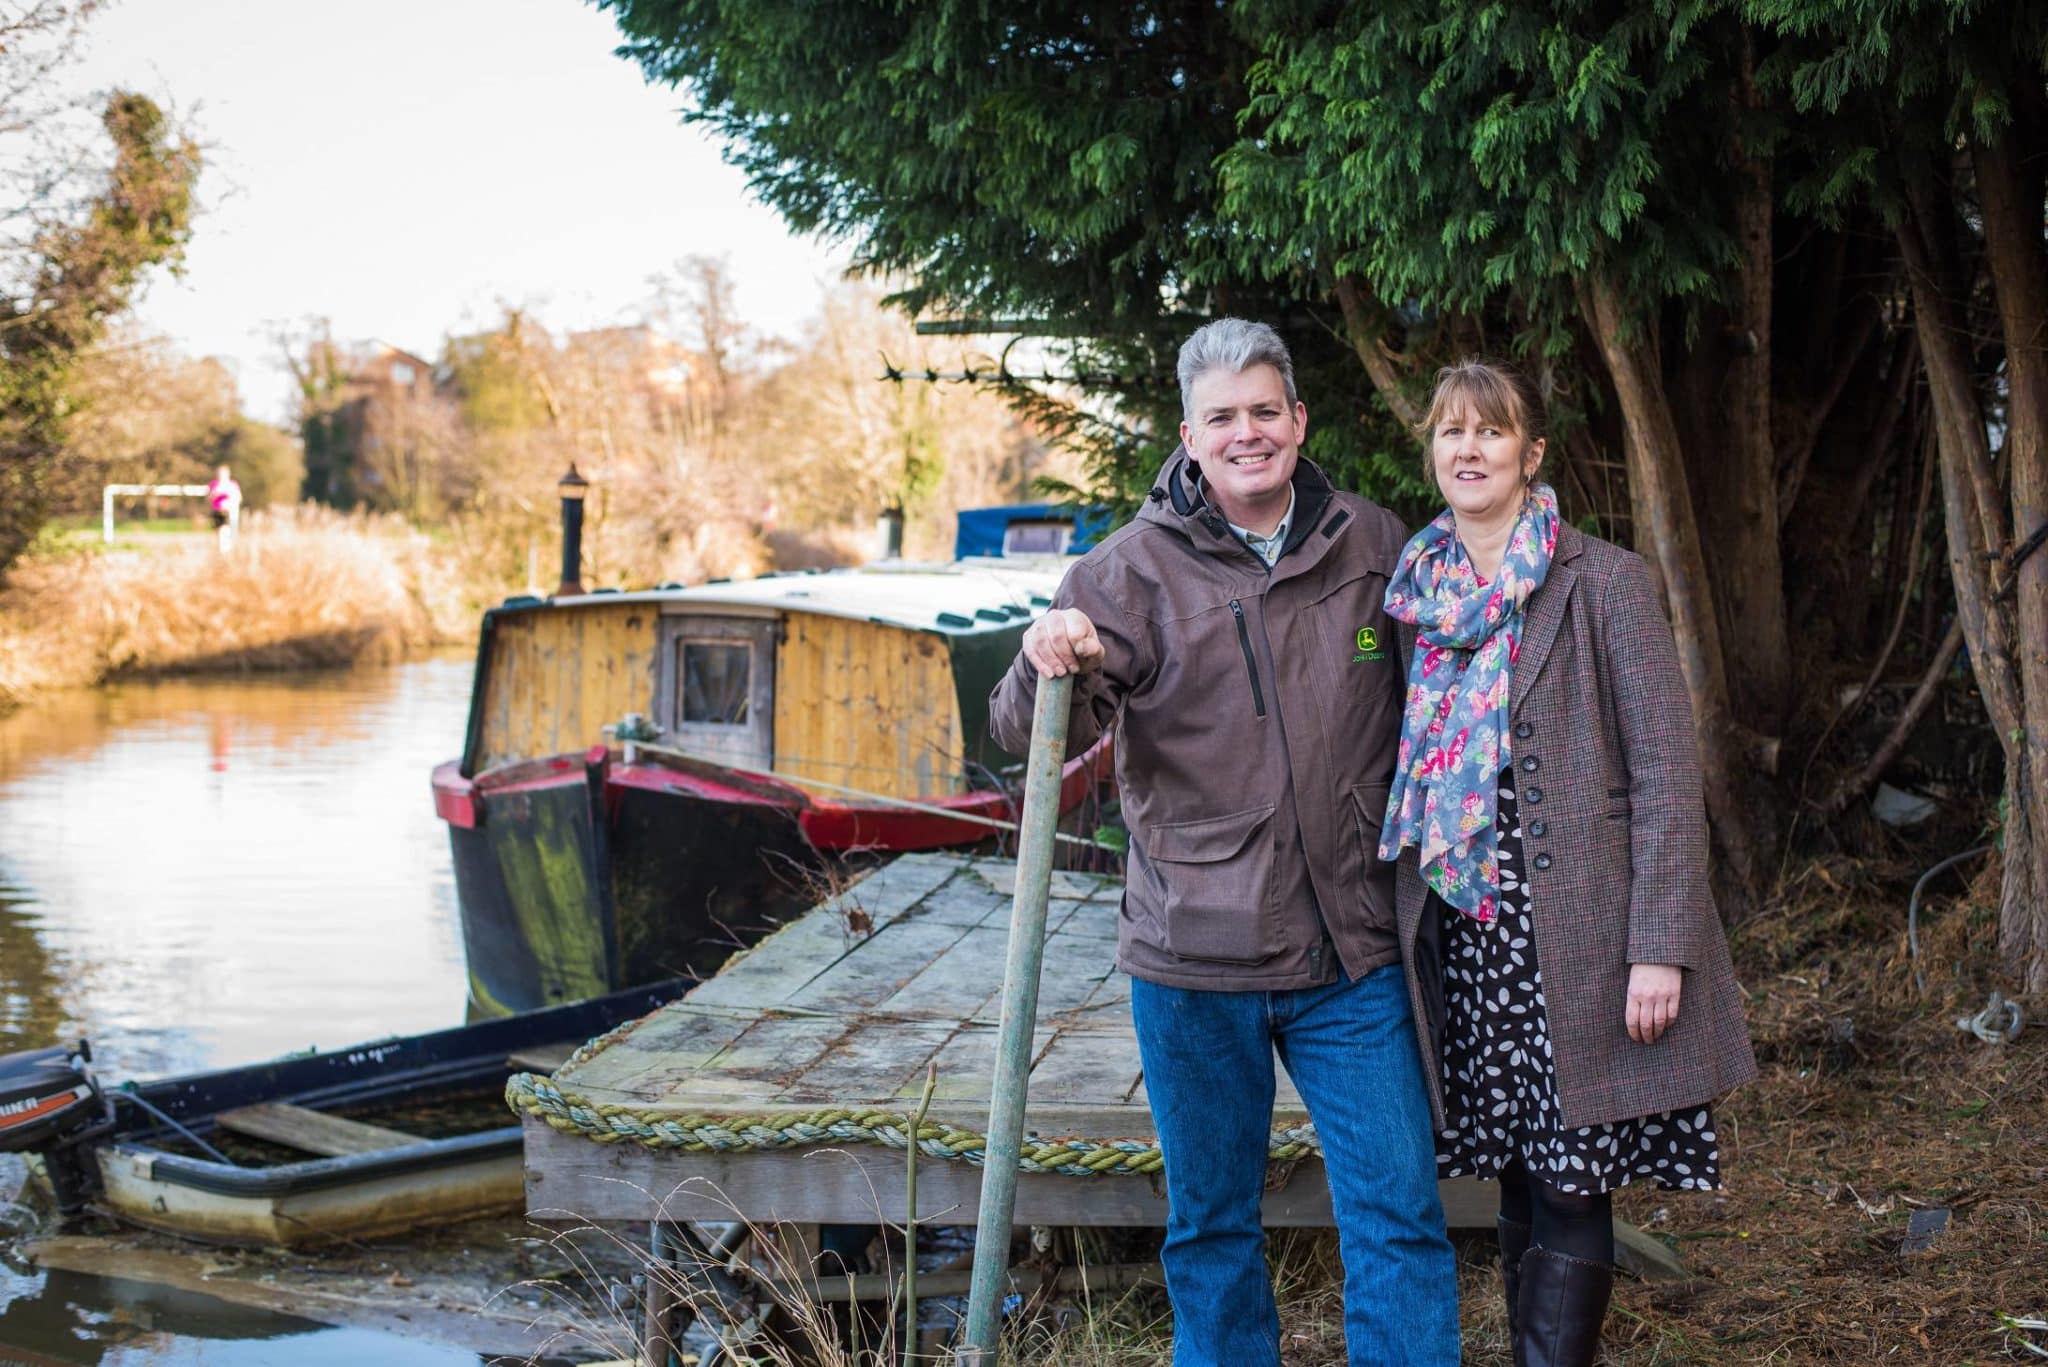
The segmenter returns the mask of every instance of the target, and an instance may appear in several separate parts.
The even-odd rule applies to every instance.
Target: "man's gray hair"
[[[1191,389],[1197,377],[1211,370],[1222,369],[1236,374],[1258,364],[1272,365],[1280,374],[1289,408],[1298,403],[1290,352],[1278,333],[1267,324],[1228,317],[1211,321],[1195,331],[1180,348],[1177,370],[1184,419],[1193,422]]]

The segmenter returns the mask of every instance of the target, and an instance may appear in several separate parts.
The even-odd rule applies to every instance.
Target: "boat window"
[[[1060,555],[1066,552],[1073,529],[1069,521],[1019,521],[1010,522],[1004,532],[1003,554],[1008,555]]]
[[[751,646],[740,643],[683,640],[679,642],[681,674],[684,682],[682,723],[743,726],[749,723]]]

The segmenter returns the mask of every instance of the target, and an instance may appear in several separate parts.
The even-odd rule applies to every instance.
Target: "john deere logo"
[[[1357,653],[1351,662],[1356,663],[1378,661],[1385,658],[1385,651],[1381,649],[1375,629],[1369,627],[1360,627],[1356,636]]]

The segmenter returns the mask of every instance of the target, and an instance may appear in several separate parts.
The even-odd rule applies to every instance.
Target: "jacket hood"
[[[1232,542],[1236,541],[1223,514],[1208,501],[1200,469],[1182,444],[1168,457],[1156,477],[1136,520],[1156,522],[1198,542],[1209,538]],[[1288,539],[1290,547],[1299,541],[1315,524],[1335,489],[1319,465],[1300,455],[1291,480],[1296,496],[1296,517]]]

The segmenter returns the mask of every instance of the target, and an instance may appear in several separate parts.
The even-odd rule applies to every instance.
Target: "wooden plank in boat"
[[[1118,970],[1104,978],[1081,1006],[1069,1014],[1077,1019],[1085,1018],[1094,1023],[1094,1028],[1134,1035],[1134,1026],[1131,1019],[1131,979]]]
[[[580,1040],[531,1046],[508,1055],[508,1065],[520,1071],[545,1074],[551,1074],[561,1068],[581,1044]]]
[[[938,1077],[935,1092],[935,1111],[943,1104],[946,1122],[976,1130],[986,1130],[989,1098],[997,1060],[999,1032],[995,1024],[962,1026],[945,1044],[936,1055]],[[1042,1025],[1034,1032],[1033,1057],[1050,1043],[1053,1032]],[[1027,1096],[1027,1126],[1032,1125],[1030,1100]]]
[[[1136,1094],[1142,1078],[1135,1048],[1127,1041],[1106,1033],[1069,1029],[1056,1033],[1033,1060],[1027,1107],[1027,1128],[1033,1128],[1029,1116],[1030,1103],[1072,1104],[1081,1102],[1129,1107],[1129,1098]],[[1145,1133],[1151,1133],[1149,1114],[1145,1116]]]
[[[865,937],[849,930],[837,908],[827,906],[786,925],[722,969],[714,978],[692,991],[685,1000],[689,1005],[756,1011],[773,1010],[861,943]]]
[[[979,880],[955,876],[949,869],[947,880],[927,892],[906,914],[914,919],[935,921],[966,927],[977,927],[989,924],[999,916],[1006,922],[1009,908],[1007,903],[993,900]],[[919,860],[920,867],[931,868],[931,862]],[[899,868],[908,861],[898,860],[891,868]]]
[[[1054,899],[1120,901],[1122,887],[1120,880],[1103,875],[1054,869],[1050,875],[1049,896]],[[1006,910],[1015,890],[1016,864],[1009,860],[981,859],[972,863],[973,874],[1001,901]]]
[[[878,926],[874,934],[787,998],[788,1005],[798,1009],[856,1012],[889,998],[968,933],[959,927],[933,921],[898,918]]]
[[[878,925],[899,917],[924,917],[928,909],[940,904],[958,872],[957,861],[947,859],[909,858],[896,860],[870,874],[834,899],[841,907],[858,906]]]
[[[1038,1005],[1040,1019],[1073,1011],[1086,1003],[1109,977],[1117,975],[1113,943],[1087,935],[1072,933],[1068,926],[1049,936],[1045,944]],[[1095,1029],[1093,1023],[1082,1023],[1080,1028]]]
[[[904,1154],[870,1144],[796,1150],[693,1153],[682,1166],[674,1154],[630,1144],[599,1145],[558,1133],[536,1119],[526,1121],[528,1211],[543,1219],[644,1220],[656,1213],[667,1219],[730,1220],[736,1208],[758,1224],[822,1222],[870,1224],[902,1218],[907,1209]],[[1016,1223],[1085,1226],[1162,1226],[1167,1215],[1162,1185],[1140,1176],[1083,1177],[1022,1173],[1016,1186]],[[981,1169],[966,1163],[926,1160],[919,1162],[917,1216],[928,1223],[972,1226],[978,1205]],[[1271,1227],[1329,1227],[1333,1220],[1321,1163],[1309,1160],[1282,1174],[1262,1196],[1264,1223]],[[1461,1187],[1471,1195],[1452,1208],[1453,1224],[1493,1227],[1496,1198],[1491,1188],[1463,1179],[1441,1185],[1449,1203]]]
[[[756,1023],[756,1013],[678,1006],[650,1018],[591,1057],[560,1071],[561,1086],[593,1099],[627,1101],[653,1096],[662,1096],[687,1088],[698,1072],[729,1047]]]
[[[256,1138],[325,1157],[337,1157],[374,1152],[426,1142],[422,1137],[285,1103],[264,1103],[220,1112],[214,1118],[219,1127],[247,1137]]]
[[[1006,950],[1006,927],[983,925],[966,930],[952,945],[926,963],[897,990],[880,1000],[876,1008],[878,1015],[959,1022],[979,1016],[992,999],[988,963],[1002,963]]]
[[[873,1102],[891,1110],[910,1110],[922,1088],[926,1065],[958,1028],[953,1022],[909,1022],[851,1031],[834,1042],[776,1097],[777,1104],[810,1101],[835,1104]]]
[[[692,991],[686,1000],[694,1004],[750,1010],[774,1009],[781,1006],[819,975],[859,948],[881,927],[906,917],[925,897],[954,873],[950,861],[901,860],[877,871],[828,902],[787,925],[743,955],[732,960],[716,976]]]
[[[668,1092],[684,1109],[750,1107],[778,1098],[848,1032],[848,1022],[829,1016],[761,1016],[727,1047]]]

